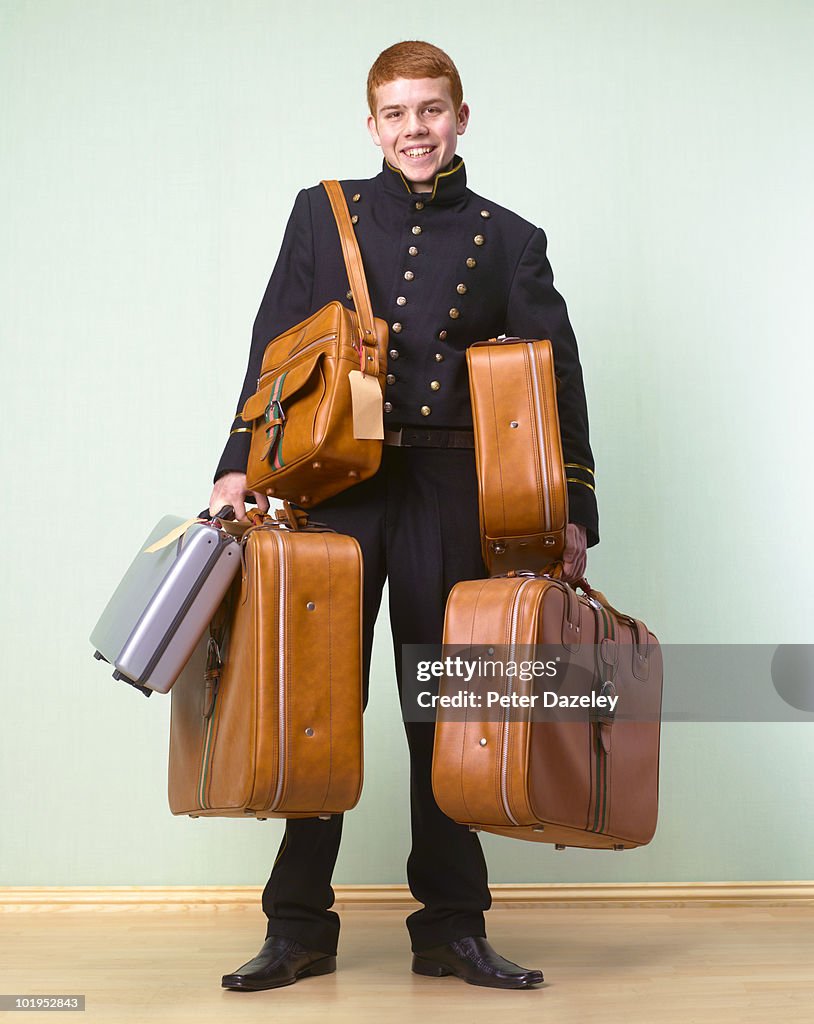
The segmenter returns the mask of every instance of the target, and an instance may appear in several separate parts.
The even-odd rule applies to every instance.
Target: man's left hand
[[[566,539],[563,557],[563,578],[568,582],[576,582],[584,576],[587,562],[587,532],[585,527],[574,523],[568,523],[566,529]]]

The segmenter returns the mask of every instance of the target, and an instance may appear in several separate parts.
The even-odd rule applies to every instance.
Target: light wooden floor
[[[343,909],[338,971],[333,976],[305,979],[287,988],[257,994],[222,990],[219,978],[251,958],[262,944],[265,932],[263,913],[220,909],[153,912],[47,912],[0,914],[0,993],[86,994],[87,1011],[81,1019],[118,1024],[134,1022],[273,1022],[301,1024],[336,1022],[402,1022],[461,1024],[506,1020],[539,1024],[692,1024],[696,1022],[809,1024],[814,1018],[814,907],[694,907],[653,907],[497,908],[487,916],[489,939],[501,954],[526,966],[543,968],[547,982],[540,989],[516,992],[479,989],[454,978],[432,979],[412,975],[404,911],[364,907]]]

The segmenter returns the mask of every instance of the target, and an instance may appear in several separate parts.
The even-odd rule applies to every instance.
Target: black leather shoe
[[[414,954],[412,968],[414,973],[431,977],[454,975],[471,984],[487,987],[510,989],[528,988],[542,983],[544,979],[542,971],[523,968],[497,954],[484,937],[467,937]]]
[[[222,987],[229,989],[255,991],[275,988],[293,984],[300,978],[311,975],[323,975],[333,973],[336,969],[336,956],[308,950],[294,940],[283,936],[269,936],[257,956],[239,968],[235,973],[224,975],[222,979]]]

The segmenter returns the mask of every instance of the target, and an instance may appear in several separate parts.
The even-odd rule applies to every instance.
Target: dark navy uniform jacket
[[[468,190],[463,159],[456,156],[448,169],[436,175],[432,192],[413,193],[401,172],[384,161],[382,171],[373,178],[340,182],[352,215],[362,256],[374,314],[389,323],[390,334],[384,420],[386,428],[404,427],[472,428],[465,349],[472,343],[501,335],[550,339],[553,347],[563,448],[567,471],[570,520],[586,527],[589,546],[598,543],[598,518],[585,396],[577,345],[563,298],[554,287],[545,232],[514,213]],[[319,185],[298,192],[280,252],[255,321],[247,370],[237,412],[255,390],[266,343],[336,298],[353,308],[336,225],[325,189]],[[214,479],[230,471],[246,472],[250,435],[238,413]]]

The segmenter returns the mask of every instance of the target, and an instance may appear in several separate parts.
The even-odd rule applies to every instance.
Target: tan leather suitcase
[[[662,673],[662,653],[655,635],[641,622],[614,609],[603,595],[582,581],[586,594],[557,579],[528,573],[456,584],[447,602],[444,645],[490,645],[509,665],[512,652],[542,652],[546,661],[558,659],[558,696],[590,702],[600,695],[619,697],[614,709],[594,707],[575,713],[493,708],[489,715],[476,707],[437,709],[432,784],[438,805],[449,817],[477,829],[522,839],[586,848],[627,849],[647,844],[654,835],[657,819]],[[553,683],[540,677],[526,681],[508,678],[488,681],[505,698],[539,695]],[[441,678],[440,694],[450,695],[459,684],[449,676]]]
[[[193,816],[322,817],[352,809],[359,799],[363,778],[361,618],[362,558],[358,542],[352,537],[308,526],[292,518],[293,530],[268,520],[245,531],[242,540],[242,568],[212,625],[212,643],[202,645],[172,689],[169,764],[169,801],[172,814]]]
[[[541,570],[562,557],[568,516],[567,490],[558,416],[553,356],[550,341],[503,338],[472,344],[467,352],[479,487],[479,508],[484,562],[493,575],[514,569]]]

